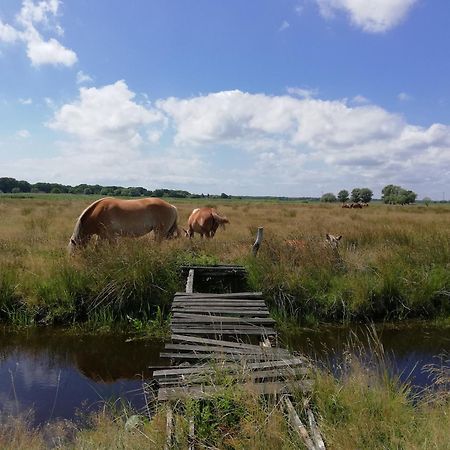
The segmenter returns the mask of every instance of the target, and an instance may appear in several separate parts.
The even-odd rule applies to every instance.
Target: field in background
[[[140,320],[152,317],[169,302],[174,291],[184,286],[178,268],[180,264],[240,263],[248,267],[250,289],[263,290],[281,322],[285,323],[299,319],[305,321],[397,320],[415,317],[448,317],[450,310],[450,209],[449,205],[417,206],[390,206],[378,204],[359,210],[342,209],[338,204],[205,199],[167,199],[179,209],[180,225],[185,226],[191,209],[203,205],[214,206],[232,222],[225,230],[219,229],[213,241],[178,239],[157,244],[149,237],[133,240],[123,240],[116,246],[100,245],[90,248],[73,258],[67,258],[66,247],[76,220],[83,209],[97,198],[92,196],[45,195],[28,198],[0,197],[0,320],[16,324],[41,323],[69,323],[91,321],[101,323],[127,320],[127,316]],[[258,225],[264,227],[264,242],[256,260],[249,255]],[[324,244],[326,232],[343,236],[339,251],[335,252]],[[301,241],[297,248],[287,245],[285,239],[296,239]]]

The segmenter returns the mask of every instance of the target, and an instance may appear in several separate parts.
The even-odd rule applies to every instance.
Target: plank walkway
[[[308,366],[305,358],[291,356],[288,350],[272,346],[272,342],[277,342],[277,334],[274,328],[275,322],[271,317],[261,292],[247,292],[214,294],[212,293],[193,293],[194,273],[211,276],[220,276],[231,273],[246,274],[242,266],[200,266],[184,267],[183,271],[187,274],[186,292],[179,292],[175,294],[172,305],[171,342],[167,343],[159,356],[170,359],[172,368],[154,371],[153,376],[159,383],[158,400],[163,401],[186,397],[207,397],[216,391],[214,379],[215,374],[224,372],[232,374],[246,387],[262,394],[276,394],[295,389],[309,390],[311,383],[307,378]],[[256,344],[251,342],[257,340]]]

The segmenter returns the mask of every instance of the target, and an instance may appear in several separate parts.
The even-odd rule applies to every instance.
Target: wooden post
[[[289,418],[292,428],[296,431],[303,441],[303,442],[308,450],[317,450],[312,440],[309,435],[308,431],[296,412],[294,407],[292,403],[288,397],[284,397],[284,402],[286,406]]]
[[[263,237],[263,227],[258,227],[257,234],[255,242],[252,247],[252,250],[253,256],[256,256],[260,247]]]
[[[195,428],[194,419],[195,418],[191,417],[189,419],[189,429],[188,446],[188,450],[195,450]]]
[[[170,404],[168,406],[166,420],[166,435],[165,450],[169,450],[172,449],[172,444],[173,424],[173,413]]]
[[[316,448],[320,450],[325,450],[326,448],[322,437],[316,422],[312,411],[308,408],[307,410],[307,414],[309,422],[311,432]]]
[[[189,272],[186,284],[186,293],[193,293],[194,272],[194,269],[190,269]]]

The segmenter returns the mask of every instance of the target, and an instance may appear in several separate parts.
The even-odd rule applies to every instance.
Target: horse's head
[[[73,255],[78,245],[77,241],[72,237],[71,237],[69,241],[69,243],[67,249],[69,255]]]

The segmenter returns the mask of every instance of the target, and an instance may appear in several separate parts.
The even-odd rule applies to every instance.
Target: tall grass
[[[69,259],[66,254],[66,246],[78,215],[93,199],[88,197],[0,198],[0,320],[27,323],[68,323],[92,321],[128,321],[127,316],[141,320],[152,318],[159,307],[163,312],[175,291],[185,286],[178,267],[187,263],[205,264],[230,263],[243,264],[249,269],[249,289],[262,290],[280,319],[292,319],[305,321],[400,320],[416,317],[429,318],[450,315],[450,208],[446,206],[421,207],[417,206],[400,207],[379,205],[356,211],[342,209],[337,205],[262,202],[216,201],[212,204],[232,221],[224,232],[221,228],[213,240],[181,239],[158,244],[148,237],[135,240],[125,239],[113,246],[97,243]],[[185,224],[190,211],[208,200],[174,201],[179,210],[180,224]],[[265,238],[257,258],[250,257],[250,249],[258,226],[265,226]],[[343,234],[339,250],[335,251],[324,245],[325,233]],[[286,239],[295,239],[303,241],[302,247],[292,248],[286,244]]]

